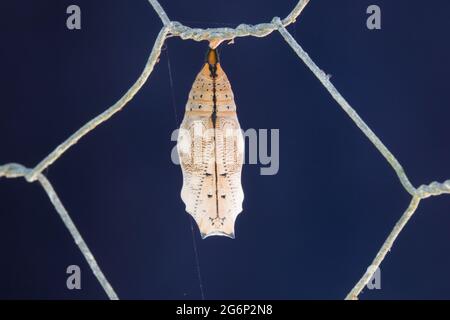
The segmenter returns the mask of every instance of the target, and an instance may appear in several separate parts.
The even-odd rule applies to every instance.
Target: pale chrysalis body
[[[206,62],[194,81],[186,106],[184,118],[181,125],[178,139],[177,148],[183,175],[183,185],[181,193],[181,197],[186,206],[186,211],[193,216],[200,230],[202,238],[214,235],[226,236],[234,238],[234,227],[236,218],[242,210],[242,204],[244,196],[241,184],[241,175],[244,152],[244,142],[236,112],[234,97],[229,81],[218,60],[216,50],[209,50]]]

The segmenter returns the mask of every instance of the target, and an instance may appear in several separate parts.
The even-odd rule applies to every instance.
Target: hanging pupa
[[[210,49],[207,54],[205,64],[197,76],[192,86],[186,106],[185,113],[179,132],[177,147],[183,175],[183,186],[181,192],[181,197],[186,206],[186,210],[195,220],[199,228],[202,238],[214,235],[226,236],[234,238],[234,231],[235,221],[242,208],[244,196],[241,184],[241,175],[244,153],[244,142],[236,112],[234,97],[229,81],[220,64],[218,54],[215,49]]]

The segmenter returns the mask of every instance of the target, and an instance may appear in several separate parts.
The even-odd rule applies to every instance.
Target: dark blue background
[[[265,38],[238,38],[233,45],[221,45],[221,61],[234,89],[242,128],[280,128],[280,172],[274,176],[260,176],[258,165],[245,165],[243,173],[244,211],[237,220],[235,240],[219,237],[202,240],[194,229],[206,297],[210,299],[342,299],[365,270],[410,200],[389,165],[276,32]],[[200,299],[190,224],[180,197],[181,169],[170,162],[171,132],[180,124],[188,92],[202,64],[207,44],[171,38],[148,82],[124,110],[83,139],[45,171],[120,298],[165,299]],[[2,1],[0,26],[1,46],[0,164],[11,162],[34,166],[75,130],[116,101],[139,76],[162,24],[147,0],[24,0]],[[448,41],[450,1],[419,1],[312,0],[295,26],[288,28],[319,66],[332,75],[332,81],[401,162],[414,185],[450,179],[449,116],[450,45]],[[0,180],[0,298],[107,298],[39,185],[20,180]],[[450,197],[443,196],[425,200],[382,265],[382,290],[364,291],[362,299],[450,298]],[[212,27],[271,21],[273,16],[285,17],[296,4],[296,0],[275,1],[245,0],[208,1],[202,0],[160,0],[170,17],[191,26]],[[82,11],[82,31],[70,31],[65,27],[66,9],[69,4],[78,4]],[[82,269],[82,291],[66,290],[66,266],[77,263]],[[376,3],[382,8],[382,31],[369,31],[366,27],[366,7]],[[168,70],[168,56],[172,67],[177,117],[173,109]]]

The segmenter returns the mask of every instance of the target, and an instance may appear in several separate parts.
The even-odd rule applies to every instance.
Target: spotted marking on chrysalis
[[[186,106],[184,118],[180,128],[177,146],[183,177],[183,186],[181,192],[181,197],[186,206],[186,211],[193,216],[200,230],[202,238],[214,235],[226,236],[234,238],[235,234],[234,229],[236,218],[242,210],[242,204],[244,196],[241,184],[241,175],[244,151],[244,142],[236,112],[234,97],[229,81],[220,64],[216,49],[210,49],[207,54],[205,64],[197,76],[192,86]]]

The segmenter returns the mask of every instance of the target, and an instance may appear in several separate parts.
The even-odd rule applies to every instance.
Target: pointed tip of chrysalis
[[[209,65],[214,66],[218,63],[219,63],[219,58],[218,53],[216,49],[212,49],[210,48],[207,53],[206,57],[206,61]]]

